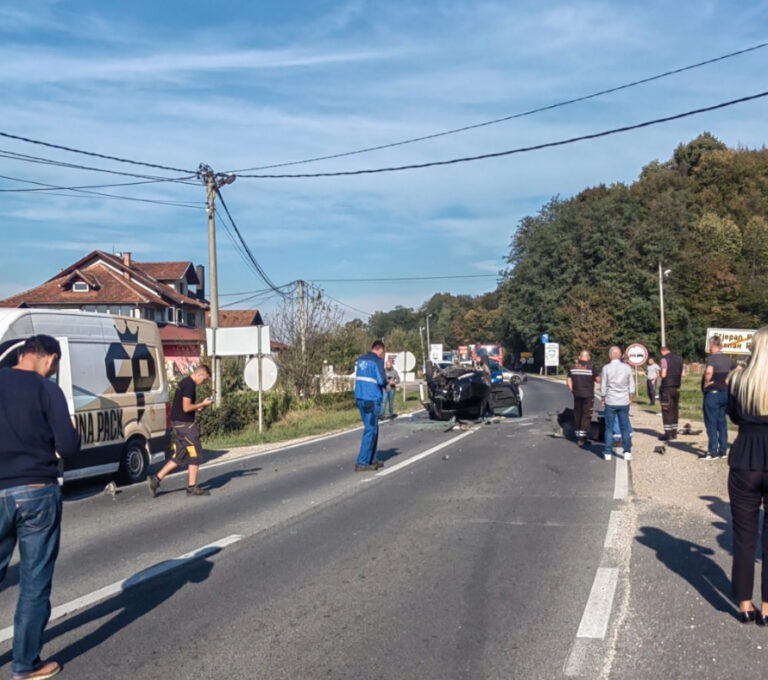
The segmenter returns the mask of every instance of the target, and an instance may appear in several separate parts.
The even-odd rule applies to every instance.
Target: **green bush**
[[[244,390],[226,394],[217,408],[208,408],[198,412],[196,419],[203,437],[223,435],[237,432],[253,424],[258,423],[258,393],[248,390]],[[293,402],[291,395],[285,392],[276,391],[263,393],[263,425],[268,428],[283,417],[290,408]]]

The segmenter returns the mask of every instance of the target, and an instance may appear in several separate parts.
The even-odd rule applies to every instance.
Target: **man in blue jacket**
[[[43,662],[40,657],[44,631],[51,612],[50,596],[54,567],[59,548],[62,503],[58,477],[57,451],[64,458],[75,456],[80,450],[80,437],[72,424],[64,394],[49,378],[56,372],[61,353],[59,342],[48,335],[36,335],[28,339],[22,347],[17,366],[0,369],[0,583],[3,579],[17,542],[20,548],[19,576],[20,592],[14,619],[12,674],[14,680],[30,679],[43,680],[56,675],[61,668],[56,661]]]
[[[359,455],[355,467],[355,471],[376,470],[383,467],[383,463],[377,458],[378,424],[383,390],[387,383],[383,359],[384,353],[384,343],[378,340],[373,343],[370,352],[359,357],[356,364],[355,387],[355,397],[360,412],[364,427]]]

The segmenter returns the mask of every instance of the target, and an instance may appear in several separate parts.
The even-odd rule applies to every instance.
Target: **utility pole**
[[[197,175],[206,183],[207,201],[209,263],[210,297],[210,324],[212,339],[210,351],[214,361],[213,372],[213,389],[216,406],[220,404],[222,394],[221,385],[221,357],[217,356],[216,341],[216,336],[219,325],[219,316],[216,243],[215,226],[215,197],[219,188],[225,184],[231,184],[235,179],[235,175],[216,174],[210,166],[201,163]]]
[[[661,259],[659,262],[658,266],[659,280],[660,311],[660,313],[661,347],[666,346],[665,331],[664,303],[663,290],[663,272]]]
[[[422,368],[424,374],[426,371],[426,354],[424,348],[424,327],[420,326],[419,328],[420,336],[420,342],[422,353]]]
[[[306,353],[306,324],[305,313],[304,290],[305,281],[299,279],[298,284],[298,290],[300,321],[300,335],[302,358],[305,361]]]

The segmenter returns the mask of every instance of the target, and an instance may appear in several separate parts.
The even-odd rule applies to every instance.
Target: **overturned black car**
[[[448,420],[453,417],[469,419],[477,419],[494,415],[513,416],[522,416],[522,392],[519,385],[514,383],[492,384],[490,378],[481,370],[476,370],[462,366],[452,366],[442,369],[428,361],[426,375],[429,400],[425,405],[431,418],[439,420]]]

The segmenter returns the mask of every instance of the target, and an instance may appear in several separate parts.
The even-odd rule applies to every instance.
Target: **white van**
[[[64,392],[73,420],[82,438],[82,448],[77,457],[65,461],[64,481],[113,474],[124,484],[145,480],[149,464],[164,460],[170,437],[170,411],[168,387],[161,342],[156,324],[150,321],[112,315],[77,311],[15,308],[0,310],[0,368],[16,365],[20,348],[28,337],[38,334],[46,334],[56,338],[62,349],[58,372],[53,378]]]

